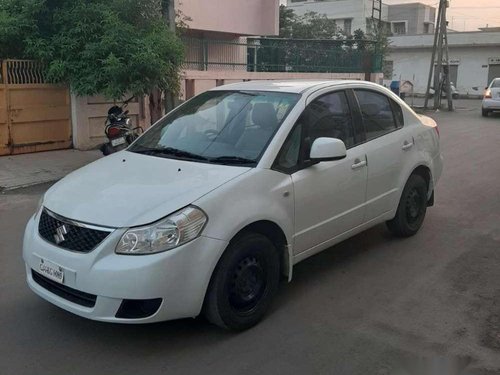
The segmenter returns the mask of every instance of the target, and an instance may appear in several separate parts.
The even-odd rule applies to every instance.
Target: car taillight
[[[492,98],[491,90],[489,89],[487,90],[486,91],[484,97],[485,98],[490,99],[488,98]]]
[[[437,125],[434,127],[434,128],[437,133],[438,137],[440,137],[439,129]]]

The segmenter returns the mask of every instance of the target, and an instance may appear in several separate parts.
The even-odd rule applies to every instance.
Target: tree
[[[162,16],[161,0],[0,0],[0,29],[8,31],[0,35],[0,58],[27,58],[40,60],[47,65],[47,79],[52,82],[69,84],[74,92],[79,95],[90,95],[101,94],[111,99],[120,99],[127,94],[139,96],[149,94],[155,90],[176,92],[178,90],[180,69],[183,59],[183,46],[179,38],[172,32]],[[159,117],[156,110],[152,121]]]
[[[374,21],[369,25],[369,32],[365,33],[359,29],[354,32],[354,39],[356,42],[358,50],[368,50],[376,60],[371,62],[371,66],[376,68],[377,70],[381,70],[383,61],[389,52],[390,44],[389,35],[390,37],[390,31],[386,24]]]
[[[280,29],[279,32],[279,36],[285,38],[291,38],[293,34],[293,26],[297,21],[297,17],[293,9],[289,8],[284,5],[280,5],[279,12],[279,25]]]
[[[343,34],[339,30],[334,19],[329,19],[326,15],[315,12],[308,12],[301,16],[296,14],[293,9],[280,5],[280,37],[286,38],[305,39],[335,39],[342,38]]]

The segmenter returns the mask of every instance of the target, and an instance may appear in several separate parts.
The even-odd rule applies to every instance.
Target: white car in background
[[[487,117],[491,112],[496,111],[500,111],[500,78],[495,78],[486,89],[482,103],[482,116]]]
[[[164,117],[127,149],[97,161],[67,176],[48,190],[26,228],[23,249],[28,284],[34,292],[57,306],[84,317],[101,321],[125,323],[145,323],[196,316],[202,313],[213,323],[228,329],[241,330],[256,324],[268,309],[282,277],[291,280],[294,266],[299,262],[377,224],[386,222],[391,232],[402,237],[414,235],[421,227],[428,207],[434,203],[434,190],[442,170],[438,128],[432,119],[415,114],[400,98],[381,86],[362,81],[286,82],[256,81],[218,87],[193,98]]]

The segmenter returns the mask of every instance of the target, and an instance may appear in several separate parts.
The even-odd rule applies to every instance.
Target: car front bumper
[[[200,312],[211,275],[222,253],[227,246],[227,242],[202,236],[175,249],[157,254],[143,255],[118,255],[113,251],[125,229],[118,229],[113,232],[95,249],[88,253],[79,253],[60,248],[44,240],[38,233],[39,212],[29,220],[25,231],[23,245],[23,258],[26,264],[27,280],[29,287],[37,294],[48,301],[68,311],[86,318],[102,321],[125,323],[146,323],[197,316]],[[63,268],[64,272],[63,285],[74,290],[96,296],[95,306],[87,307],[56,294],[33,279],[32,270],[38,271],[41,260],[48,261]],[[147,317],[132,319],[117,318],[116,315],[124,300],[145,300],[162,298],[161,305],[155,313]]]

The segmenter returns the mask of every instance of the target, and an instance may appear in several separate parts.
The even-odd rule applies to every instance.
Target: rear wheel
[[[251,327],[259,322],[265,314],[278,288],[280,273],[280,263],[278,251],[271,241],[265,236],[255,233],[245,233],[232,242],[220,260],[213,274],[205,300],[204,313],[210,322],[223,328],[233,330],[243,330]]]
[[[489,110],[482,108],[482,116],[484,117],[488,117],[489,113]]]
[[[416,234],[422,225],[425,217],[427,206],[427,184],[423,178],[419,175],[412,175],[408,180],[403,191],[398,207],[395,218],[387,222],[387,225],[389,229],[394,235],[402,237],[408,237]]]

